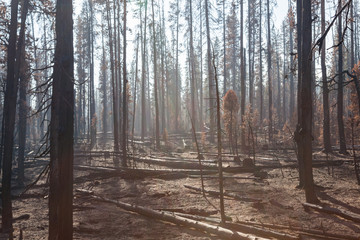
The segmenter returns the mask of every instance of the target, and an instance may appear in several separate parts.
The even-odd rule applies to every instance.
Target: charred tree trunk
[[[260,111],[259,109],[260,115],[260,125],[262,125],[263,117],[263,73],[262,54],[262,50],[263,52],[262,45],[262,1],[260,0],[259,3],[259,61],[260,61],[259,66],[260,70],[259,73],[259,84],[260,102]]]
[[[106,3],[107,18],[107,22],[109,34],[110,60],[111,76],[111,80],[113,107],[113,123],[114,145],[114,152],[118,152],[119,150],[119,146],[118,125],[118,119],[117,94],[115,81],[116,81],[115,77],[114,60],[113,40],[112,35],[110,9],[109,0],[107,0]],[[118,167],[119,162],[116,156],[114,156],[114,163],[115,167]]]
[[[157,57],[156,38],[155,25],[154,6],[154,0],[152,0],[152,16],[153,24],[152,22],[153,34],[153,51],[154,71],[154,88],[155,108],[155,130],[156,144],[156,148],[159,149],[160,147],[160,140],[159,121],[159,117],[158,98],[158,86],[157,81],[158,83],[157,74]]]
[[[272,110],[272,74],[271,69],[272,53],[271,38],[270,19],[270,4],[269,0],[267,0],[267,27],[268,31],[267,33],[268,37],[267,41],[268,59],[268,77],[269,105],[269,140],[271,143],[273,132],[272,134],[273,129]]]
[[[189,22],[190,42],[190,60],[189,58],[190,64],[191,78],[190,82],[191,96],[191,117],[193,121],[195,126],[198,126],[197,121],[195,103],[195,90],[196,92],[195,85],[195,80],[196,82],[195,75],[195,62],[194,64],[195,58],[194,53],[193,34],[193,25],[192,27],[193,21],[192,4],[192,0],[190,0],[189,3],[189,12],[190,10],[189,17]]]
[[[27,122],[28,107],[27,102],[27,88],[29,81],[29,76],[27,72],[28,68],[27,63],[25,59],[25,44],[22,44],[21,55],[22,60],[19,66],[21,68],[16,70],[19,71],[19,76],[20,80],[19,87],[19,112],[18,135],[19,140],[18,163],[18,184],[23,187],[24,184],[24,172],[25,150],[26,144]],[[23,3],[23,7],[26,8],[26,13],[29,4],[29,0],[25,0]],[[25,38],[24,34],[19,34],[23,37],[22,42],[25,43]]]
[[[241,122],[242,126],[241,131],[241,144],[242,148],[245,148],[245,129],[244,125],[245,107],[246,94],[246,90],[245,77],[246,79],[245,72],[245,62],[243,42],[244,38],[243,17],[243,0],[241,0],[240,3],[240,52],[241,60],[240,69],[241,95],[240,112],[241,110]]]
[[[337,102],[337,110],[338,130],[339,134],[340,152],[342,154],[347,154],[346,143],[344,126],[343,117],[343,107],[344,109],[343,99],[343,48],[341,43],[338,47],[338,81]],[[338,17],[338,38],[339,44],[342,40],[343,36],[342,37],[343,32],[342,27],[342,15],[341,13]],[[341,9],[341,1],[339,1],[339,9]]]
[[[343,73],[342,75],[343,67],[343,48],[341,43],[338,47],[338,71],[337,71],[339,75],[338,81],[337,102],[337,112],[338,128],[339,132],[340,152],[342,154],[346,154],[346,143],[344,125],[344,121],[343,117],[344,111],[344,96]],[[342,29],[342,14],[340,14],[338,18],[338,37],[339,43],[341,42],[343,37],[342,34],[343,34]],[[341,1],[339,1],[339,9],[341,9]]]
[[[298,187],[303,189],[304,185],[304,171],[303,150],[303,146],[301,142],[300,141],[299,136],[301,128],[301,115],[302,110],[301,106],[301,93],[302,75],[301,70],[302,72],[302,57],[303,59],[302,50],[302,13],[303,1],[301,0],[297,0],[297,37],[298,41],[297,42],[298,64],[298,78],[297,101],[298,109],[297,107],[298,113],[297,112],[298,119],[298,123],[294,134],[295,138],[295,140],[297,143],[297,155],[299,167],[299,183]]]
[[[125,167],[127,166],[127,148],[128,128],[128,117],[127,90],[127,81],[128,83],[127,77],[126,64],[127,48],[126,50],[127,45],[126,40],[127,42],[126,34],[127,30],[126,26],[127,22],[127,15],[126,11],[127,7],[126,5],[126,1],[123,1],[124,6],[123,25],[123,77],[123,122],[122,151],[122,156],[123,154],[122,162],[122,166]]]
[[[209,108],[210,114],[210,142],[214,142],[215,123],[214,114],[214,77],[213,68],[211,64],[212,55],[211,52],[211,43],[210,30],[209,15],[209,11],[208,0],[205,0],[205,11],[206,25],[207,45],[207,63],[208,71],[209,91]]]
[[[103,100],[102,98],[103,108],[102,116],[103,132],[103,139],[105,144],[107,137],[108,126],[107,125],[108,108],[107,97],[107,67],[105,47],[104,38],[105,31],[103,30],[104,26],[102,23],[102,50],[103,54],[102,58],[103,64],[103,68],[101,69],[102,73],[103,80],[102,84]]]
[[[90,59],[89,57],[90,63],[90,94],[90,120],[91,120],[89,124],[90,124],[90,149],[92,149],[96,144],[96,120],[95,101],[94,70],[94,32],[93,17],[94,19],[93,12],[93,5],[92,0],[89,0],[90,21],[89,24],[89,51]]]
[[[144,31],[143,35],[142,62],[142,68],[141,97],[141,111],[142,115],[141,122],[141,140],[143,141],[146,135],[147,135],[146,118],[147,115],[146,110],[146,96],[145,92],[146,82],[146,43],[147,17],[147,0],[145,3],[145,14]],[[142,29],[141,32],[142,34]]]
[[[11,0],[11,18],[9,28],[9,38],[7,52],[7,74],[5,94],[4,99],[3,122],[3,132],[2,136],[3,150],[1,154],[3,162],[2,171],[2,232],[9,234],[9,238],[12,239],[12,218],[11,185],[13,151],[14,131],[15,123],[16,105],[18,86],[18,80],[15,76],[16,65],[19,62],[15,62],[16,56],[17,22],[18,2],[17,0]]]
[[[217,113],[217,138],[218,158],[218,162],[219,182],[220,207],[221,223],[225,223],[226,219],[224,205],[224,198],[223,183],[223,179],[222,158],[222,151],[221,130],[221,115],[220,108],[221,108],[220,104],[219,85],[217,76],[217,72],[215,62],[215,54],[213,54],[213,64],[215,76],[215,85],[216,97],[217,107],[216,105]],[[214,53],[214,48],[213,51]]]
[[[324,41],[323,44],[321,52],[321,69],[322,73],[323,103],[323,116],[324,114],[323,123],[323,138],[324,150],[328,153],[332,151],[331,147],[330,130],[330,120],[329,99],[329,92],[327,80],[326,65],[325,55],[326,47],[326,41]],[[321,31],[323,35],[325,31],[325,0],[321,0]]]
[[[250,0],[248,0],[248,65],[249,85],[249,98],[250,110],[252,113],[253,109],[253,98],[254,98],[253,94],[254,90],[253,81],[253,71],[252,66],[253,62],[251,56],[253,54],[252,36],[253,38],[252,18],[252,14],[253,10],[252,7],[253,2]]]
[[[132,132],[131,130],[132,138],[132,143],[134,143],[134,137],[135,123],[136,111],[137,97],[137,93],[138,75],[138,61],[139,43],[139,36],[137,36],[137,40],[136,55],[135,72],[134,89],[134,101],[133,110],[132,127]]]
[[[50,180],[49,203],[49,240],[66,239],[72,239],[73,229],[73,217],[72,213],[73,191],[73,155],[74,113],[74,68],[73,35],[73,22],[72,17],[73,9],[71,0],[57,0],[56,11],[56,24],[55,28],[56,34],[56,43],[54,63],[53,82],[53,91],[51,107],[50,140]]]
[[[224,75],[223,76],[224,78],[223,95],[224,97],[227,91],[227,80],[226,57],[226,22],[225,17],[226,19],[225,12],[225,0],[223,0],[222,3],[222,12],[223,30],[223,63],[224,67],[223,72]]]
[[[298,133],[300,138],[299,144],[303,147],[301,148],[304,168],[304,183],[306,202],[311,203],[317,203],[318,201],[315,192],[315,188],[313,180],[312,165],[312,92],[311,88],[312,82],[311,74],[312,74],[311,68],[312,66],[311,61],[312,33],[311,22],[312,24],[311,15],[311,0],[302,0],[302,13],[300,17],[302,29],[301,47],[302,63],[298,73],[302,75],[301,80],[301,105],[298,107],[301,108],[300,129]]]
[[[290,45],[290,52],[289,57],[290,55],[290,60],[289,83],[290,93],[289,98],[289,119],[290,121],[293,119],[295,110],[295,99],[294,80],[294,67],[293,58],[294,60],[293,53],[293,27],[292,23],[295,22],[295,19],[293,19],[292,11],[293,12],[291,1],[292,3],[292,0],[289,0],[290,9],[291,13],[291,17],[290,22],[291,20],[290,29],[290,37],[289,41]],[[299,33],[298,36],[299,38]]]

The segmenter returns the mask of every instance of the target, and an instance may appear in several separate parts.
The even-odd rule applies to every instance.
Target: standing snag
[[[224,98],[223,104],[224,114],[223,116],[225,129],[229,139],[229,144],[232,152],[236,152],[237,154],[237,126],[238,122],[237,120],[238,112],[240,107],[236,93],[232,90],[228,90]]]

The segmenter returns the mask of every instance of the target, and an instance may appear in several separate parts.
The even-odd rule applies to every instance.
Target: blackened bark
[[[191,95],[191,116],[195,126],[198,126],[198,122],[196,114],[195,101],[195,65],[194,61],[195,61],[193,41],[193,25],[192,27],[193,21],[192,4],[192,0],[190,0],[189,3],[189,12],[190,10],[189,17],[189,21],[190,41],[190,57],[189,62],[190,60],[191,78],[190,83]]]
[[[302,6],[303,1],[301,0],[297,0],[297,36],[298,40],[297,42],[298,64],[298,90],[297,94],[298,116],[298,124],[296,128],[294,136],[295,136],[295,140],[297,143],[297,149],[298,155],[297,155],[299,167],[299,188],[303,188],[304,186],[304,170],[303,151],[303,147],[301,142],[300,141],[299,136],[301,128],[300,126],[301,124],[301,93],[302,75],[301,71],[302,67],[302,61],[303,56],[302,55],[302,35],[303,37],[302,28],[302,11],[303,4]]]
[[[157,74],[157,57],[156,38],[155,28],[154,5],[154,0],[152,0],[152,18],[153,22],[152,26],[153,30],[153,49],[154,53],[153,57],[154,67],[154,88],[155,108],[155,126],[156,148],[159,149],[160,147],[160,140],[159,121],[159,117],[158,98],[158,87],[157,81],[158,83]]]
[[[145,92],[146,80],[146,42],[147,34],[146,36],[147,24],[147,0],[145,3],[145,15],[143,40],[142,55],[142,75],[141,94],[141,111],[142,115],[141,122],[141,140],[143,141],[146,135],[147,135],[146,118],[147,114],[146,113],[146,96]]]
[[[211,50],[211,43],[210,30],[209,15],[209,11],[208,0],[205,0],[205,14],[206,26],[207,46],[207,63],[208,71],[209,91],[209,96],[210,126],[210,142],[214,142],[215,125],[214,110],[214,77],[213,68],[211,62],[212,57]]]
[[[17,59],[15,73],[15,78],[20,79],[19,100],[19,132],[18,130],[19,138],[18,166],[18,183],[23,186],[24,176],[24,170],[25,148],[26,143],[27,113],[27,103],[26,94],[29,77],[27,74],[27,64],[25,60],[25,35],[26,21],[29,5],[29,0],[23,0],[22,3],[21,24],[18,42],[17,51]]]
[[[7,52],[7,74],[5,95],[4,100],[3,123],[3,136],[2,143],[4,144],[3,149],[3,153],[1,153],[3,159],[2,178],[2,231],[9,234],[9,235],[12,240],[12,213],[11,190],[11,182],[12,166],[13,150],[14,132],[16,108],[17,91],[18,89],[17,78],[15,78],[15,67],[16,49],[17,27],[18,0],[11,0],[11,18],[9,28],[9,41]]]
[[[74,123],[74,66],[73,37],[72,0],[57,0],[56,11],[56,24],[55,28],[56,34],[56,44],[54,61],[53,84],[53,90],[51,108],[50,139],[50,180],[49,203],[49,240],[68,239],[72,239],[73,229],[73,217],[72,213],[73,191],[73,145]]]
[[[295,109],[295,99],[294,80],[294,67],[293,58],[294,60],[293,53],[293,27],[291,23],[290,26],[290,55],[289,53],[290,59],[290,68],[289,77],[290,81],[289,84],[290,92],[289,99],[290,97],[289,104],[289,117],[290,121],[292,120],[294,115]],[[291,2],[293,1],[291,0],[289,0],[290,6],[290,10],[292,14],[293,11]],[[295,19],[293,19],[293,15],[290,15],[291,17],[290,21],[295,21]]]
[[[89,0],[90,21],[89,22],[89,46],[90,74],[90,125],[90,149],[91,149],[95,146],[96,142],[96,126],[97,120],[95,108],[95,101],[94,70],[94,29],[93,18],[94,20],[93,5],[92,0]]]
[[[312,165],[312,88],[311,90],[312,82],[312,70],[311,72],[312,65],[310,57],[311,57],[312,33],[311,22],[312,24],[311,15],[311,0],[302,0],[302,15],[300,16],[302,29],[301,47],[302,57],[302,65],[299,72],[302,76],[301,89],[301,104],[299,107],[301,108],[300,129],[299,133],[300,139],[300,143],[302,146],[302,152],[304,168],[304,183],[306,202],[311,203],[317,203],[318,201],[315,192],[315,188],[313,180]]]
[[[126,1],[124,1],[124,14],[123,18],[124,26],[123,24],[124,29],[123,40],[123,50],[124,48],[123,55],[123,122],[122,151],[123,156],[122,161],[122,166],[125,167],[127,166],[127,145],[128,131],[128,127],[127,122],[128,124],[128,118],[127,114],[128,110],[127,99],[127,85],[128,79],[127,81],[126,60],[126,46],[127,48],[126,41],[126,29],[127,18],[126,9]]]
[[[112,35],[110,9],[109,0],[106,1],[107,15],[107,22],[109,34],[110,55],[111,80],[113,107],[113,122],[114,142],[114,151],[117,152],[119,151],[119,139],[118,132],[119,134],[118,125],[118,115],[117,94],[115,81],[116,81],[115,77],[114,60],[113,42]],[[118,167],[119,162],[117,158],[115,156],[114,159],[114,163],[115,167]]]
[[[330,130],[330,121],[329,100],[329,92],[327,80],[326,65],[325,55],[326,47],[326,41],[324,41],[323,44],[321,52],[321,67],[322,73],[323,103],[323,116],[324,114],[323,123],[323,139],[324,149],[327,153],[332,151],[331,147]],[[325,0],[321,0],[321,31],[323,35],[325,31]]]
[[[241,0],[240,3],[240,54],[241,58],[240,69],[241,95],[240,112],[241,110],[241,121],[242,125],[244,125],[245,108],[246,90],[245,77],[246,79],[245,72],[245,68],[246,64],[245,63],[245,59],[244,54],[245,56],[243,44],[244,37],[243,18],[243,0]],[[243,127],[241,129],[241,145],[244,149],[245,145],[245,128]]]
[[[341,154],[345,154],[347,153],[346,144],[345,133],[344,129],[343,112],[344,105],[343,102],[343,73],[342,75],[343,69],[343,48],[341,43],[338,47],[338,81],[337,102],[337,112],[338,128],[339,136],[340,148],[340,152]],[[338,17],[338,42],[342,41],[342,15],[341,13]],[[341,9],[341,1],[339,1],[339,9]]]
[[[269,0],[267,0],[267,25],[268,31],[267,33],[268,37],[267,41],[268,61],[268,78],[269,104],[268,109],[269,107],[269,141],[272,141],[272,135],[273,128],[272,130],[273,125],[272,118],[272,78],[271,65],[272,55],[271,57],[272,52],[271,39],[270,19],[270,4]]]
[[[262,50],[263,52],[262,45],[262,1],[260,0],[259,3],[259,62],[260,60],[259,66],[260,70],[259,71],[259,84],[260,102],[260,111],[259,109],[260,115],[260,125],[262,125],[263,117],[263,77],[263,73],[262,54]]]

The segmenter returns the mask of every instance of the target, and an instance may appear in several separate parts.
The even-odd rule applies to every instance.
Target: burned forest
[[[47,239],[51,240],[94,239],[225,239],[258,240],[273,239],[292,240],[299,239],[360,240],[360,0],[131,0],[0,0],[0,239]]]

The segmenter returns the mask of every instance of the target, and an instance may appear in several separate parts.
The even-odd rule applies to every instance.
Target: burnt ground
[[[161,159],[168,163],[183,159],[182,162],[196,162],[196,154],[193,153],[194,149],[171,148],[169,152],[164,151],[156,152],[150,146],[137,146],[135,155],[148,159],[148,162],[130,161],[131,169],[146,169],[155,170],[150,174],[138,173],[134,171],[123,171],[119,174],[97,169],[75,168],[74,191],[74,239],[220,239],[220,237],[203,231],[158,220],[121,209],[114,204],[96,200],[90,196],[78,193],[75,189],[86,189],[101,197],[138,205],[152,209],[203,216],[216,220],[221,219],[218,212],[219,200],[217,196],[209,195],[205,198],[199,192],[183,187],[187,185],[200,188],[201,184],[200,177],[196,173],[156,172],[157,170],[172,169],[179,172],[179,167],[160,166],[149,162],[149,159]],[[238,167],[224,173],[224,188],[227,193],[234,194],[240,198],[225,197],[225,212],[232,222],[245,221],[251,226],[256,224],[265,229],[265,224],[272,224],[274,230],[300,237],[298,229],[303,230],[302,239],[324,239],[319,236],[306,236],[306,230],[316,230],[326,234],[346,235],[360,240],[360,223],[334,215],[306,209],[302,205],[305,201],[304,191],[298,188],[298,173],[294,165],[297,159],[293,150],[273,149],[271,150],[257,150],[256,165],[265,167],[260,171],[268,173],[259,174],[259,171],[246,171],[240,174],[242,163],[233,162],[233,156],[225,155],[223,164],[225,168],[229,166]],[[326,155],[321,152],[315,152],[314,158],[321,166],[313,169],[317,194],[322,204],[342,210],[349,211],[360,216],[360,189],[356,182],[352,157],[334,154],[328,156],[328,162],[337,161],[339,166],[330,167],[325,163]],[[17,196],[25,189],[19,188],[13,190],[14,199],[13,203],[14,217],[23,217],[14,222],[15,239],[19,239],[20,228],[24,239],[47,239],[48,223],[48,188],[46,174],[36,184],[20,197]],[[90,157],[88,153],[79,150],[76,154],[75,165],[113,168],[112,158],[106,153],[98,152]],[[46,165],[48,160],[36,160],[29,158],[26,165],[27,184],[33,182]],[[204,178],[205,189],[218,191],[218,179],[216,174],[206,174]],[[216,155],[207,153],[216,153],[216,148],[208,148],[204,154],[206,162],[209,166],[215,166]],[[98,147],[98,151],[111,150],[110,146]],[[240,155],[242,161],[247,155]],[[279,225],[284,229],[274,229]]]

